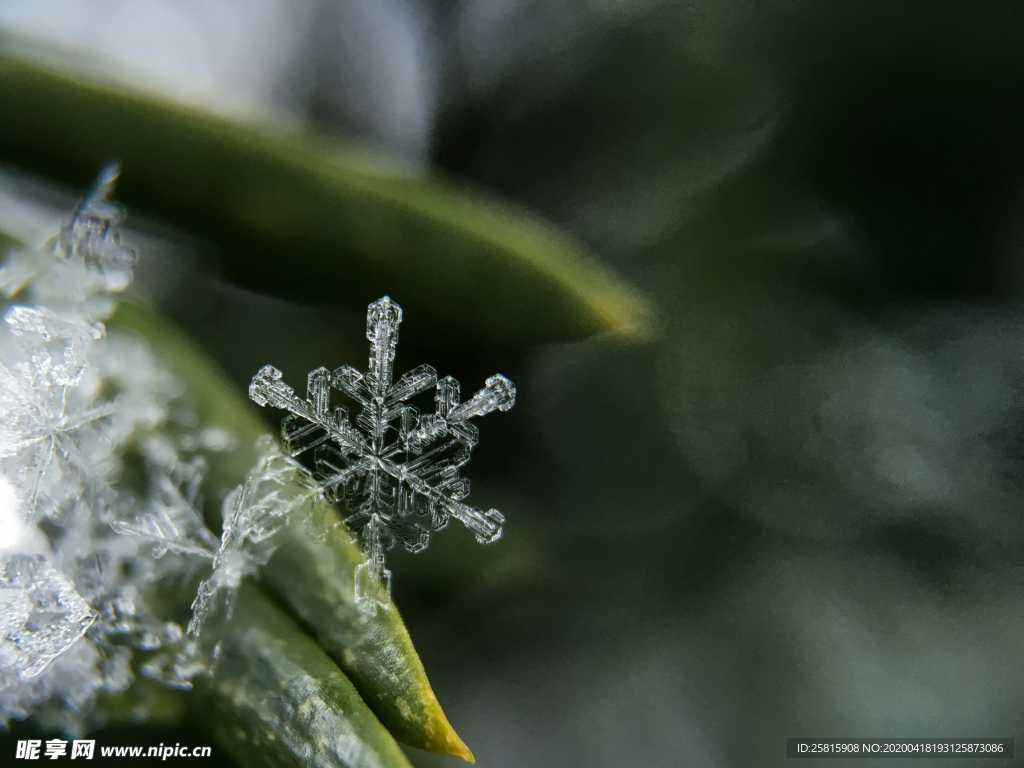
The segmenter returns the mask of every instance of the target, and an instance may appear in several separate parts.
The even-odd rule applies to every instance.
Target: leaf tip
[[[409,744],[425,750],[461,758],[470,763],[476,763],[473,753],[457,733],[450,723],[431,690],[425,697],[433,701],[430,723],[426,728],[428,735],[425,743]]]
[[[592,304],[592,309],[595,313],[603,330],[616,337],[629,341],[643,343],[650,341],[656,334],[655,312],[651,301],[638,291],[628,289],[616,290],[615,295],[609,296]]]
[[[475,758],[472,752],[449,724],[447,738],[445,753],[457,757],[459,757],[470,763],[476,764]]]

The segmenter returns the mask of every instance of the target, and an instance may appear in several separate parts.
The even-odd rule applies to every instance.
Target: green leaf
[[[411,746],[458,756],[474,762],[473,755],[449,724],[429,684],[425,672],[394,603],[370,617],[360,612],[354,604],[354,567],[365,558],[342,527],[335,527],[340,520],[332,508],[323,524],[330,533],[322,540],[312,539],[304,526],[293,525],[288,528],[288,537],[262,572],[264,581],[290,607],[356,684],[367,703],[380,716],[396,739]]]
[[[353,685],[314,641],[252,584],[243,584],[238,594],[231,623],[225,633],[215,674],[200,678],[196,694],[204,699],[203,722],[242,766],[317,766],[321,768],[412,768],[399,746],[362,700]]]
[[[435,696],[398,611],[394,606],[369,618],[354,607],[353,572],[364,557],[342,525],[335,509],[328,507],[292,525],[264,573],[264,580],[310,629],[343,670],[387,729],[399,740],[412,747],[474,759],[468,749],[450,726]],[[242,481],[256,460],[255,439],[271,430],[233,384],[192,342],[150,311],[138,305],[122,302],[110,324],[112,328],[134,331],[147,339],[153,350],[185,383],[201,423],[225,427],[240,436],[240,448],[231,452],[209,454],[209,471],[204,485],[208,506],[206,516],[211,525],[220,525],[220,502],[226,493]],[[304,529],[310,525],[321,526],[321,537],[312,537]]]
[[[19,241],[2,231],[0,231],[0,258],[11,248],[21,245]]]
[[[382,294],[400,295],[404,308],[424,310],[443,302],[444,311],[416,312],[436,323],[434,330],[457,330],[460,335],[509,344],[578,339],[604,330],[635,337],[646,330],[648,309],[638,294],[581,251],[568,237],[522,210],[444,180],[408,177],[370,168],[364,156],[310,136],[277,134],[148,96],[81,79],[30,62],[8,51],[0,54],[0,159],[81,188],[107,160],[119,158],[124,166],[117,198],[135,209],[155,216],[219,245],[227,278],[253,289],[302,301],[360,308]]]
[[[128,726],[139,723],[139,712],[145,712],[147,725],[169,726],[176,724],[182,719],[186,711],[188,694],[180,690],[170,688],[144,676],[135,669],[135,679],[127,690],[115,695],[101,695],[96,706],[101,712],[104,727]]]

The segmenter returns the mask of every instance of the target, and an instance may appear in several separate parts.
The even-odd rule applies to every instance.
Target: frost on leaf
[[[65,263],[86,269],[92,279],[102,282],[102,289],[109,292],[122,292],[131,282],[137,258],[135,250],[122,242],[119,228],[123,215],[121,209],[111,201],[120,171],[118,165],[112,164],[103,169],[97,178],[91,191],[84,199],[69,222],[48,243],[49,248]],[[87,283],[80,288],[96,290]]]
[[[182,461],[175,446],[162,436],[153,437],[142,446],[152,480],[148,504],[130,518],[113,520],[110,528],[149,546],[152,555],[163,560],[168,554],[186,557],[186,562],[175,562],[173,567],[179,571],[189,568],[187,564],[205,561],[213,570],[198,586],[183,652],[174,656],[164,655],[142,668],[146,675],[178,687],[199,671],[210,671],[217,658],[220,637],[233,612],[234,599],[241,582],[264,566],[276,548],[275,536],[289,520],[293,510],[314,498],[318,492],[301,466],[281,453],[272,437],[265,435],[257,441],[259,459],[244,481],[226,496],[222,506],[223,522],[220,539],[208,529],[199,512],[198,490],[206,467],[202,460]]]
[[[478,429],[469,420],[496,410],[508,411],[515,403],[516,390],[512,382],[498,373],[486,380],[485,387],[463,403],[460,399],[460,384],[450,376],[439,380],[435,368],[422,364],[394,381],[393,366],[403,310],[387,296],[369,305],[367,316],[367,337],[370,342],[369,368],[365,374],[345,365],[332,371],[321,367],[308,374],[306,399],[299,398],[282,380],[282,373],[268,364],[253,379],[248,393],[256,403],[288,410],[281,428],[286,449],[292,457],[312,451],[319,492],[343,504],[347,524],[362,541],[368,558],[356,570],[355,595],[358,606],[369,614],[390,603],[390,573],[385,567],[385,551],[398,543],[414,553],[427,547],[429,531],[416,521],[425,517],[432,529],[441,530],[454,517],[473,531],[481,544],[498,540],[505,518],[495,509],[483,511],[465,503],[470,483],[459,475],[478,439]],[[360,409],[353,425],[346,406],[330,406],[332,388],[344,395]],[[422,413],[408,401],[434,388],[434,412]]]
[[[87,466],[76,450],[75,434],[85,425],[111,415],[111,404],[89,402],[75,391],[84,372],[85,354],[89,343],[103,337],[103,326],[76,319],[62,318],[47,308],[14,305],[4,313],[3,318],[21,349],[20,360],[0,364],[0,458],[22,457],[26,459],[16,474],[17,483],[25,492],[26,506],[34,515],[42,493],[52,510],[53,489],[59,496],[66,487],[59,484],[51,486],[48,482],[68,473],[60,470],[60,457]]]
[[[152,537],[119,535],[121,524],[136,534],[165,534],[172,525],[187,527],[202,467],[186,444],[197,444],[194,415],[180,400],[182,385],[141,340],[117,333],[108,335],[103,322],[117,306],[117,295],[130,281],[136,253],[122,243],[118,228],[121,212],[110,200],[117,169],[105,168],[93,189],[58,233],[42,247],[9,249],[0,265],[0,290],[5,300],[0,327],[0,726],[31,715],[68,733],[80,733],[103,722],[99,699],[129,691],[135,683],[136,651],[146,651],[147,666],[170,659],[165,682],[183,688],[198,671],[181,627],[159,616],[157,585],[189,565],[182,551],[166,549],[162,558],[151,558]],[[149,491],[140,495],[119,486],[128,449],[142,449]],[[216,536],[195,529],[200,545],[217,546]],[[0,209],[11,204],[0,189]],[[139,703],[138,716],[146,717],[145,705]]]
[[[15,554],[0,565],[0,688],[36,677],[56,658],[82,636],[96,617],[90,608],[76,591],[74,585],[42,555]]]
[[[202,642],[202,646],[209,656],[216,662],[220,630],[231,617],[234,597],[242,580],[266,564],[276,548],[275,536],[288,521],[292,511],[313,498],[316,488],[302,482],[307,475],[295,461],[281,454],[271,436],[264,436],[256,443],[260,456],[256,466],[250,470],[244,483],[228,494],[223,503],[223,521],[221,541],[208,553],[212,560],[213,573],[200,584],[192,606],[193,614],[187,630],[191,637]]]
[[[182,555],[193,555],[210,559],[218,546],[217,537],[206,528],[199,511],[199,488],[205,472],[206,464],[199,456],[188,462],[181,460],[175,448],[165,437],[151,437],[141,445],[150,484],[148,504],[130,519],[114,519],[110,527],[117,533],[136,536],[151,545],[153,555],[159,559],[169,552]]]

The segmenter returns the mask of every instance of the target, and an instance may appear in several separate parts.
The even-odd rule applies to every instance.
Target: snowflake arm
[[[516,387],[500,373],[487,379],[485,387],[464,403],[460,401],[460,384],[450,376],[439,380],[433,366],[420,365],[394,381],[394,362],[402,311],[399,305],[386,296],[368,306],[366,336],[370,343],[369,367],[365,375],[349,365],[330,371],[322,366],[308,374],[306,399],[301,399],[283,382],[280,370],[266,365],[252,380],[249,397],[262,406],[279,407],[289,412],[282,423],[282,436],[287,451],[293,457],[312,451],[318,490],[332,500],[343,502],[348,526],[363,540],[368,560],[356,572],[356,603],[369,613],[389,603],[390,573],[384,566],[385,551],[399,543],[412,552],[422,551],[429,542],[429,531],[414,521],[417,515],[428,516],[433,530],[441,530],[452,517],[465,524],[482,544],[498,540],[505,518],[495,509],[483,511],[463,502],[469,492],[469,482],[459,476],[480,436],[470,420],[496,410],[507,411],[515,404]],[[332,388],[359,404],[360,410],[353,426],[346,408],[329,405]],[[423,414],[408,401],[434,387],[434,413]]]
[[[280,453],[271,436],[265,435],[256,442],[261,457],[248,474],[244,483],[228,494],[223,503],[223,522],[221,539],[212,556],[212,574],[200,583],[192,607],[192,616],[187,628],[188,637],[210,658],[210,672],[219,660],[221,632],[233,614],[235,596],[241,581],[267,563],[276,548],[275,535],[286,525],[293,510],[306,503],[316,495],[316,489],[300,465]]]
[[[137,536],[153,545],[153,555],[161,557],[168,551],[178,554],[213,559],[220,544],[219,540],[206,526],[197,509],[198,504],[195,491],[205,469],[205,463],[194,462],[189,468],[193,474],[184,483],[162,473],[151,471],[151,503],[144,513],[136,515],[131,521],[114,520],[109,524],[116,533]]]

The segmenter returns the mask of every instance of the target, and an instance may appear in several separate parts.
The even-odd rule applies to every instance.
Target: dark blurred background
[[[483,549],[463,529],[446,531],[420,556],[394,554],[395,594],[442,705],[482,766],[690,766],[697,768],[783,765],[786,737],[1016,737],[1024,750],[1024,485],[1024,6],[1016,2],[921,2],[441,0],[221,0],[192,4],[143,0],[0,2],[0,26],[96,54],[110,75],[171,97],[283,130],[306,128],[365,148],[367,160],[410,176],[444,174],[506,197],[558,223],[654,302],[657,328],[648,343],[601,338],[511,350],[419,333],[413,312],[404,319],[397,371],[428,361],[473,391],[497,369],[520,386],[515,410],[486,418],[472,466],[474,503],[506,512],[506,538]],[[319,365],[366,364],[360,306],[308,307],[245,291],[219,278],[215,254],[180,240],[143,251],[140,285],[219,360],[241,387],[267,362],[298,375]],[[409,751],[417,766],[456,765],[456,760]]]

